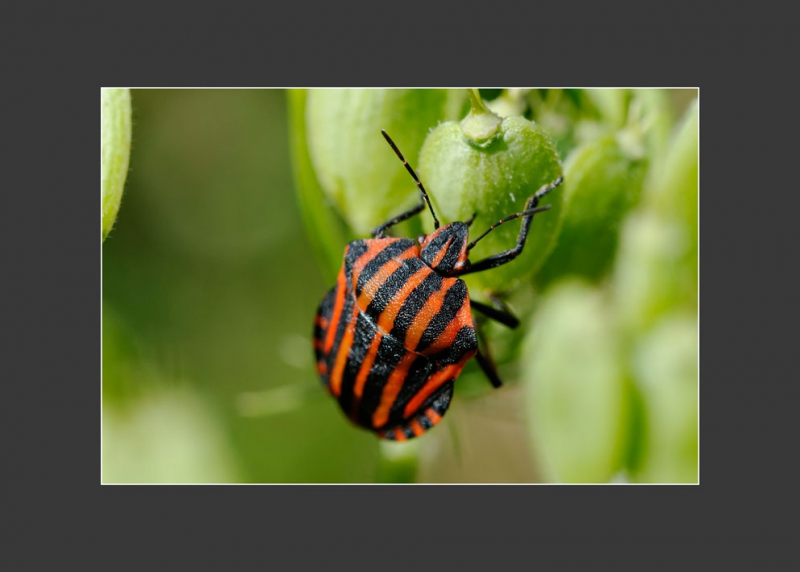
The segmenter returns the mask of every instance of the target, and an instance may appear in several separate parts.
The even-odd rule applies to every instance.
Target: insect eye
[[[422,234],[421,234],[417,237],[417,241],[421,244],[424,242],[426,235]]]

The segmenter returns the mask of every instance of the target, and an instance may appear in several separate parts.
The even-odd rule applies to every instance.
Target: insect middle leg
[[[502,310],[489,306],[471,299],[470,300],[471,308],[478,311],[487,317],[496,321],[512,329],[517,328],[520,324],[519,319],[514,316],[503,302],[496,298],[493,299],[498,302],[503,306]]]

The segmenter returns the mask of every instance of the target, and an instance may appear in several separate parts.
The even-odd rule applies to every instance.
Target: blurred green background
[[[313,363],[310,336],[314,314],[347,239],[361,235],[369,220],[325,185],[325,169],[344,179],[387,158],[364,149],[353,161],[345,155],[324,165],[324,138],[332,134],[345,150],[354,135],[342,122],[358,122],[382,150],[381,127],[365,113],[327,118],[323,101],[310,111],[305,90],[131,90],[132,136],[130,167],[117,221],[103,244],[102,479],[105,483],[173,482],[697,482],[697,157],[697,90],[480,90],[498,115],[521,115],[536,122],[552,138],[572,187],[563,186],[565,204],[561,236],[541,270],[512,291],[510,301],[526,323],[515,333],[488,325],[506,386],[494,392],[473,363],[465,370],[446,418],[434,430],[407,445],[379,443],[374,434],[352,427],[320,385]],[[412,93],[401,110],[393,100],[402,92],[358,93],[360,110],[391,106],[398,126],[412,116],[421,124],[389,132],[415,163],[424,138],[439,121],[462,118],[469,107],[460,91],[437,96],[443,115],[415,113]],[[393,188],[363,197],[387,212],[397,212],[416,196],[412,180],[397,177]],[[327,91],[313,96],[346,105],[350,93]],[[355,182],[346,193],[362,193]]]

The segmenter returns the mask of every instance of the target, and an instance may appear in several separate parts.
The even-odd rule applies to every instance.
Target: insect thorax
[[[423,235],[419,238],[421,249],[420,257],[429,267],[438,273],[447,276],[452,274],[465,267],[468,262],[468,253],[467,249],[468,239],[468,226],[462,222],[456,222],[443,226],[427,236]]]

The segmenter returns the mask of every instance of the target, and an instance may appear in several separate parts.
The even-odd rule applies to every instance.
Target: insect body
[[[318,371],[325,386],[351,421],[387,439],[402,440],[419,436],[440,421],[449,406],[455,380],[469,359],[475,356],[493,386],[499,387],[501,382],[491,361],[479,348],[471,311],[476,310],[510,327],[516,327],[519,323],[510,313],[470,300],[462,275],[495,267],[513,260],[522,250],[534,214],[551,208],[537,206],[539,199],[562,182],[561,178],[541,189],[528,200],[525,211],[502,219],[473,241],[469,243],[469,221],[440,226],[423,185],[388,135],[383,134],[418,185],[422,197],[419,204],[376,228],[371,239],[355,240],[346,247],[343,264],[335,285],[322,300],[315,319],[314,342]],[[516,247],[473,264],[468,259],[470,249],[495,227],[518,217],[524,217]],[[407,238],[385,237],[385,230],[423,210],[427,204],[434,218],[435,232],[418,237],[418,244]]]

